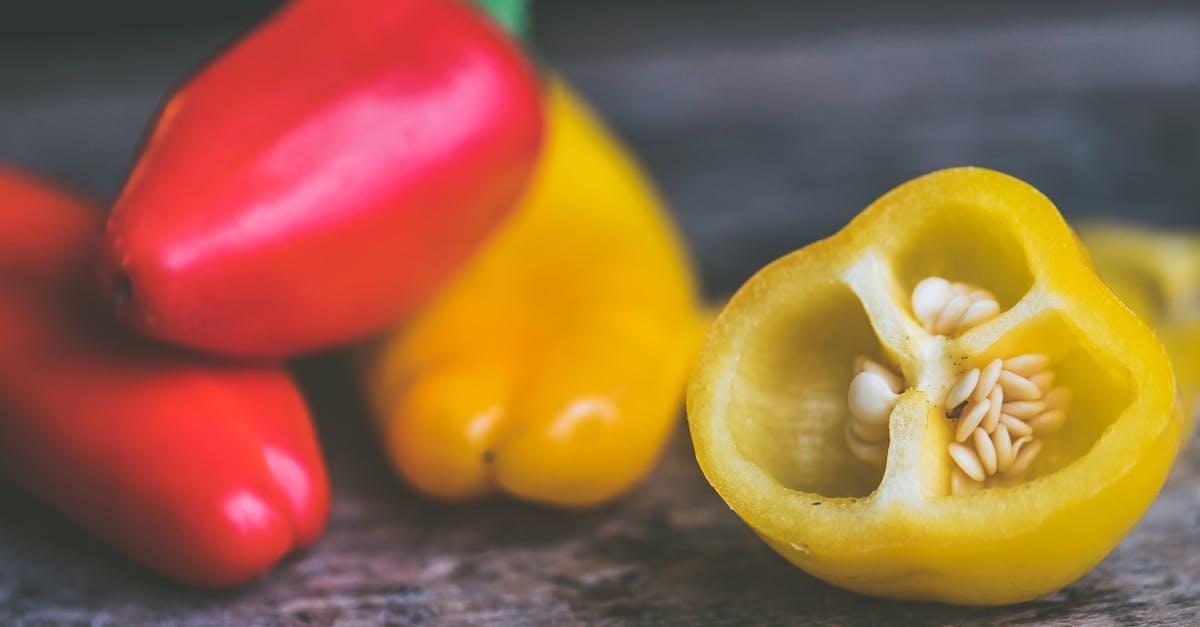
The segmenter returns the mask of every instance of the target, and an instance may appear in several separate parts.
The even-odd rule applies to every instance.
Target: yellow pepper
[[[878,200],[839,233],[773,262],[746,283],[717,318],[705,342],[688,390],[687,411],[699,464],[716,491],[768,544],[793,563],[827,582],[870,595],[990,606],[1028,600],[1068,585],[1098,563],[1133,526],[1159,491],[1179,446],[1181,427],[1170,364],[1155,335],[1094,276],[1076,239],[1049,200],[1023,182],[986,169],[964,168],[936,172],[903,185]]]
[[[363,374],[376,426],[397,473],[422,493],[445,500],[473,499],[501,492],[529,501],[568,507],[596,505],[623,493],[649,472],[678,417],[686,378],[708,320],[698,313],[694,281],[687,255],[653,188],[624,149],[562,81],[553,78],[546,87],[548,142],[527,195],[511,221],[471,265],[425,312],[367,349]]]
[[[1092,223],[1083,225],[1079,230],[1080,237],[1090,253],[1098,276],[1136,313],[1154,329],[1165,345],[1174,367],[1181,396],[1185,422],[1184,434],[1193,432],[1197,413],[1200,409],[1200,234],[1186,231],[1165,231],[1130,225]]]

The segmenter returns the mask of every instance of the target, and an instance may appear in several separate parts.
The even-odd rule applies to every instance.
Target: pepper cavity
[[[948,453],[956,465],[951,478],[952,493],[972,491],[993,476],[1017,479],[1026,472],[1043,447],[1039,437],[1056,432],[1064,424],[1070,393],[1065,387],[1052,388],[1055,378],[1047,356],[1039,354],[1024,354],[1005,360],[995,358],[982,369],[972,369],[962,374],[948,390],[944,403],[947,418],[954,420],[953,410],[965,403],[954,430],[954,441],[948,445]]]
[[[981,368],[972,368],[960,374],[948,388],[942,403],[944,415],[953,425],[952,441],[947,450],[952,462],[951,493],[962,493],[982,488],[991,478],[1018,479],[1025,474],[1043,447],[1042,437],[1056,432],[1064,424],[1071,391],[1057,386],[1048,356],[1031,352],[1006,359],[995,358]],[[866,357],[858,357],[848,392],[849,415],[845,425],[845,438],[850,452],[859,460],[883,467],[889,442],[888,420],[905,383],[894,371]],[[924,328],[937,335],[960,334],[995,317],[1001,308],[989,291],[966,283],[954,283],[936,276],[920,281],[912,293],[912,310]]]

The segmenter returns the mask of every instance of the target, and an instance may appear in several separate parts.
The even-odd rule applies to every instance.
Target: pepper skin
[[[1193,432],[1197,415],[1200,411],[1200,233],[1176,230],[1170,231],[1129,224],[1093,223],[1081,225],[1077,232],[1090,254],[1098,275],[1128,306],[1153,328],[1166,347],[1177,377],[1186,434]]]
[[[454,272],[513,207],[535,162],[541,135],[540,87],[534,71],[511,41],[477,9],[453,0],[295,0],[192,78],[167,102],[112,211],[94,268],[102,298],[123,320],[146,335],[204,350],[249,357],[277,357],[317,350],[378,330],[412,311]]]
[[[564,507],[594,506],[622,494],[649,472],[678,418],[684,380],[709,318],[697,310],[694,282],[686,254],[662,205],[635,163],[579,99],[561,81],[552,80],[547,89],[548,132],[546,150],[528,194],[514,217],[463,274],[414,320],[369,347],[362,374],[378,430],[396,471],[419,491],[439,499],[466,500],[503,492],[524,500]]]
[[[1069,585],[1097,564],[1135,524],[1158,493],[1179,447],[1182,428],[1171,367],[1161,342],[1093,274],[1084,251],[1051,202],[1033,188],[1004,174],[979,168],[955,168],[919,177],[884,195],[834,236],[802,248],[766,266],[742,286],[711,327],[688,387],[687,411],[697,458],[706,477],[729,506],[778,553],[816,577],[863,594],[969,605],[994,605],[1027,601]],[[967,458],[995,442],[983,426],[972,427],[969,450],[957,434],[964,424],[982,425],[972,407],[987,407],[994,394],[999,408],[995,435],[1031,428],[1035,457],[1012,478],[996,473],[1002,445],[979,457],[987,482],[956,483]],[[964,327],[942,323],[963,319],[938,306],[936,324],[928,325],[931,275],[987,289],[999,307]],[[877,464],[852,438],[871,439],[870,429],[857,430],[874,409],[882,409],[883,450]],[[1071,397],[1055,428],[1019,418],[1032,407],[1063,402]],[[887,381],[886,368],[896,377],[893,388],[854,382]],[[990,370],[994,386],[974,387]]]
[[[86,295],[87,249],[100,230],[102,214],[82,201],[16,170],[0,168],[0,379],[0,471],[11,481],[62,511],[77,524],[154,570],[187,583],[203,586],[235,586],[265,572],[288,551],[313,544],[323,530],[329,506],[329,490],[321,456],[304,400],[283,368],[223,363],[152,343],[132,334],[95,307]]]

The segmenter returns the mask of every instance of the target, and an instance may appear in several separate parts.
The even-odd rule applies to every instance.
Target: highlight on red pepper
[[[321,349],[387,326],[426,300],[491,232],[517,201],[537,158],[542,129],[541,93],[536,73],[514,44],[478,8],[453,0],[293,0],[186,83],[166,104],[110,215],[94,269],[102,299],[126,322],[147,335],[204,350],[244,356],[284,356]]]
[[[305,402],[282,367],[225,363],[152,343],[131,334],[102,312],[86,297],[87,249],[99,231],[102,214],[79,199],[19,171],[0,167],[0,347],[0,474],[60,510],[79,525],[153,570],[188,583],[206,586],[237,585],[265,572],[288,551],[313,544],[323,529],[329,509],[329,491],[323,462]]]

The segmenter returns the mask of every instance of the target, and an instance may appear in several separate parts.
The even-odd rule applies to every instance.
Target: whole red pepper
[[[324,527],[329,505],[329,489],[321,456],[304,400],[284,369],[272,366],[228,364],[156,344],[133,335],[98,309],[86,296],[87,249],[100,231],[102,214],[74,197],[19,172],[0,168],[0,473],[63,512],[76,523],[153,569],[192,584],[216,586],[237,584],[262,573],[288,551],[313,543]]]
[[[477,8],[452,0],[294,0],[195,76],[168,101],[111,213],[95,267],[102,293],[120,317],[145,334],[202,349],[246,356],[280,356],[320,349],[386,326],[430,296],[514,206],[536,159],[543,125],[537,74],[513,43]]]

